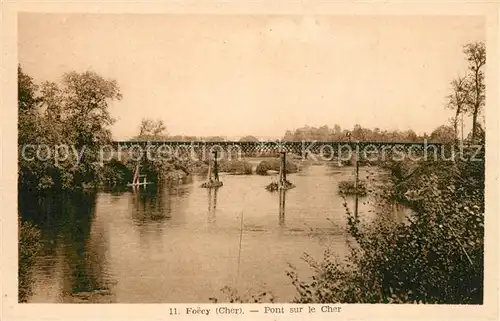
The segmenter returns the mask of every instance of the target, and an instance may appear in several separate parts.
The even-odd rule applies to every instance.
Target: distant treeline
[[[275,139],[281,139],[285,141],[340,141],[353,140],[366,141],[389,142],[421,142],[425,140],[432,142],[451,143],[456,140],[455,131],[452,125],[442,125],[433,130],[430,134],[425,133],[418,135],[411,129],[403,131],[397,130],[383,130],[379,128],[365,128],[358,124],[351,129],[343,129],[336,123],[332,128],[327,125],[319,127],[306,126],[292,130],[287,130],[283,136]],[[221,136],[200,136],[178,135],[169,135],[164,132],[160,135],[154,134],[155,130],[152,129],[150,134],[134,136],[131,141],[149,140],[182,141],[228,141],[227,137]],[[160,120],[155,121],[145,118],[142,122],[141,128],[145,126],[144,124],[153,124],[151,128],[163,128],[163,122]],[[239,141],[254,142],[263,141],[255,136],[249,135],[239,139]],[[484,135],[484,131],[480,125],[476,124],[477,135],[481,136]],[[464,140],[471,140],[471,133],[470,133]]]
[[[363,127],[357,123],[352,129],[342,129],[337,123],[332,128],[326,125],[319,127],[304,126],[304,127],[293,130],[287,130],[283,138],[285,140],[308,140],[325,141],[348,140],[348,139],[364,141],[402,141],[413,142],[420,141],[424,139],[432,139],[445,138],[449,130],[446,126],[442,126],[437,129],[430,135],[426,134],[422,135],[418,135],[412,130],[401,131],[397,130],[390,131],[377,128],[372,129]],[[451,127],[451,134],[453,134]]]

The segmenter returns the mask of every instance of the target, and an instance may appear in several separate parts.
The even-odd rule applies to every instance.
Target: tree
[[[485,144],[485,132],[483,128],[480,123],[476,123],[475,139],[472,135],[472,132],[466,137],[466,141],[470,143],[474,142],[476,143]]]
[[[36,94],[38,87],[35,83],[32,77],[24,73],[20,65],[18,67],[18,134],[19,132],[18,141],[18,145],[21,146],[28,143],[36,134],[37,103],[38,101]]]
[[[367,128],[363,128],[361,125],[357,124],[356,124],[353,129],[352,134],[353,139],[363,141],[369,140],[372,135],[372,131],[371,130]]]
[[[20,65],[18,65],[18,107],[20,114],[28,111],[35,110],[37,101],[36,94],[38,87],[34,82],[33,78],[28,75],[24,73]]]
[[[431,133],[430,138],[430,140],[434,142],[446,143],[450,143],[454,142],[455,138],[455,133],[453,128],[449,126],[445,125],[442,125],[438,127]]]
[[[330,133],[330,130],[328,126],[327,125],[323,125],[317,129],[317,137],[316,139],[320,141],[327,141]]]
[[[467,85],[471,98],[467,105],[468,105],[468,111],[472,116],[472,138],[474,141],[477,137],[477,129],[475,125],[477,123],[477,119],[480,112],[485,103],[485,86],[484,71],[483,69],[486,63],[486,50],[484,42],[474,42],[464,46],[464,53],[466,56],[469,63],[468,69],[470,72]]]
[[[464,77],[458,77],[451,82],[452,89],[452,93],[447,96],[447,107],[451,109],[455,110],[455,115],[452,121],[454,130],[455,140],[458,141],[458,122],[460,115],[465,111],[466,104],[470,102],[470,93],[467,87],[467,77],[463,76]]]
[[[336,124],[335,124],[333,128],[333,133],[336,139],[340,138],[342,134],[342,130],[340,125]]]
[[[73,72],[64,74],[60,85],[52,82],[45,82],[40,86],[35,85],[33,79],[24,73],[19,65],[18,70],[18,76],[19,136],[18,145],[20,152],[26,144],[44,144],[51,147],[63,145],[83,153],[78,163],[74,156],[56,164],[50,161],[43,161],[36,159],[30,161],[23,157],[19,157],[19,181],[20,187],[38,190],[49,188],[67,188],[82,187],[89,184],[98,184],[99,152],[102,145],[109,142],[111,138],[109,127],[114,121],[109,114],[108,107],[109,100],[122,99],[116,81],[103,78],[94,72],[90,71],[81,73]]]
[[[248,135],[243,137],[238,141],[243,142],[259,142],[259,139],[254,136],[250,135]]]
[[[285,134],[283,139],[286,141],[293,141],[294,139],[294,135],[292,131],[288,130],[286,130]]]
[[[418,137],[416,133],[412,130],[410,129],[403,133],[404,137],[404,140],[410,142],[414,142],[418,141]]]
[[[109,112],[109,105],[108,104],[110,100],[120,100],[122,96],[116,81],[104,78],[92,71],[87,71],[80,73],[73,71],[63,75],[62,85],[63,84],[62,94],[64,95],[65,123],[70,126],[65,127],[66,131],[64,134],[69,136],[75,147],[79,150],[85,148],[82,159],[73,174],[75,183],[79,185],[82,184],[91,184],[98,179],[99,150],[101,146],[110,142],[111,138],[111,133],[109,127],[115,122]]]
[[[161,119],[155,121],[151,119],[146,119],[146,118],[141,121],[139,132],[139,135],[134,139],[139,140],[164,140],[167,136],[166,127],[164,123]]]

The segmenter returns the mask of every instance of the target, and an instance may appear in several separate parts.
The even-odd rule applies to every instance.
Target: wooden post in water
[[[283,178],[283,182],[286,182],[286,151],[285,151],[283,152],[282,153],[282,162],[283,172],[282,176]]]
[[[206,188],[217,188],[223,185],[219,180],[218,171],[217,156],[217,152],[213,150],[213,160],[209,159],[208,165],[209,165],[207,177],[207,181],[201,185],[201,187]],[[213,178],[212,180],[212,176],[213,174]]]
[[[281,226],[283,226],[285,221],[285,196],[286,190],[284,189],[280,189],[279,192],[279,222]]]
[[[279,177],[278,188],[281,189],[285,187],[286,181],[286,152],[280,152],[280,166]]]
[[[217,158],[218,156],[217,151],[213,151],[214,157],[214,165],[213,169],[214,173],[214,180],[217,182],[219,182],[218,169]]]
[[[213,160],[209,159],[208,164],[208,172],[206,181],[209,182],[211,181],[212,175],[212,161]],[[210,155],[209,156],[210,158]]]

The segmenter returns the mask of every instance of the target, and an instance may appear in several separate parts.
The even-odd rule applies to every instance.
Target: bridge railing
[[[204,155],[209,156],[216,150],[220,158],[235,157],[262,156],[276,156],[281,152],[293,153],[303,157],[321,157],[326,160],[332,160],[336,157],[351,158],[353,154],[364,156],[369,155],[376,155],[384,157],[430,157],[434,159],[444,158],[459,147],[454,144],[445,144],[438,142],[431,142],[425,141],[421,142],[355,141],[266,141],[252,142],[230,141],[114,141],[111,146],[116,150],[126,151],[130,149],[145,153],[150,151],[177,155],[193,155],[198,157]],[[462,146],[463,151],[471,146]]]

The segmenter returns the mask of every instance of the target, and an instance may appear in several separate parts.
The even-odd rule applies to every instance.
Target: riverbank
[[[461,161],[449,162],[443,161],[408,163],[393,163],[389,168],[391,176],[379,199],[382,203],[396,200],[413,209],[411,219],[403,222],[389,220],[389,210],[382,208],[373,224],[367,224],[347,209],[345,214],[348,220],[348,231],[354,242],[347,259],[340,258],[332,252],[325,254],[325,260],[319,261],[308,260],[315,271],[315,280],[303,279],[294,269],[288,272],[298,294],[294,299],[295,303],[339,302],[348,303],[424,303],[457,304],[481,304],[483,299],[484,240],[484,154],[473,161]]]

